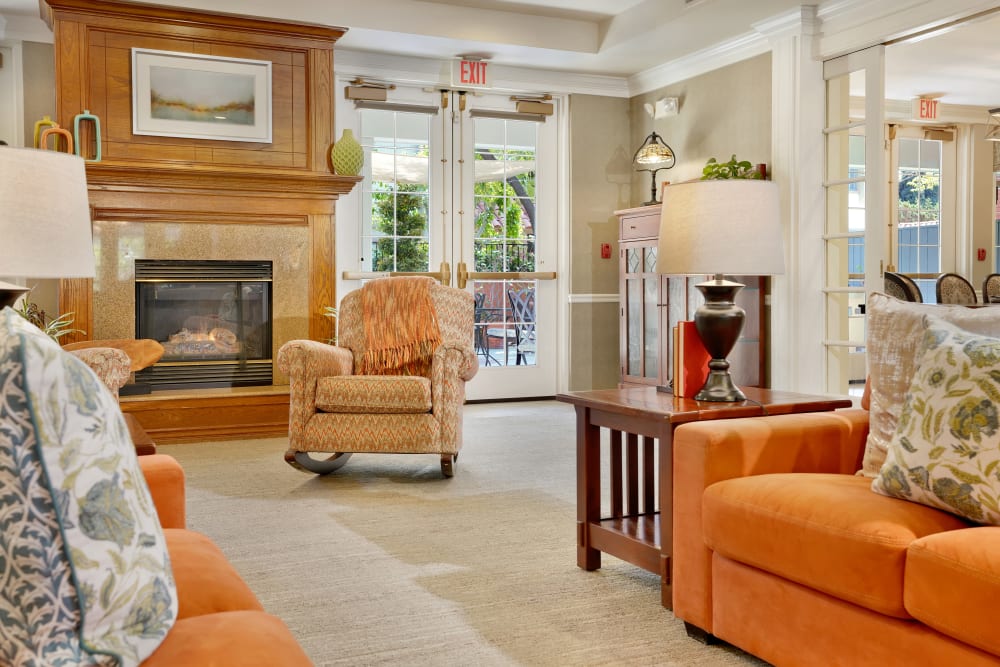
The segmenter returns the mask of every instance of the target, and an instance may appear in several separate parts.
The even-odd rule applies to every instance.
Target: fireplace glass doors
[[[156,340],[163,345],[165,352],[159,363],[136,374],[136,384],[149,384],[151,389],[168,389],[268,385],[272,383],[272,265],[269,261],[163,260],[135,260],[136,337]]]

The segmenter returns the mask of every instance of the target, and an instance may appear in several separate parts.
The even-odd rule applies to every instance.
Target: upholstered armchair
[[[290,377],[289,447],[284,458],[292,467],[324,475],[342,466],[352,453],[368,452],[440,454],[442,474],[450,478],[462,443],[462,408],[465,398],[465,384],[479,369],[473,346],[474,308],[472,295],[460,289],[443,286],[429,278],[388,278],[376,280],[346,295],[339,306],[337,346],[306,340],[288,341],[278,352],[278,367]],[[402,358],[397,353],[401,348],[416,349],[424,346],[416,357]],[[327,458],[315,459],[309,453],[325,454]],[[398,343],[394,347],[385,343],[386,337]],[[423,335],[422,341],[408,340]]]

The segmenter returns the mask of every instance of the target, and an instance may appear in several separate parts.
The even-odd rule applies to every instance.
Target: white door
[[[863,386],[866,376],[864,349],[866,293],[882,290],[882,274],[887,264],[886,183],[885,134],[883,102],[884,92],[884,46],[877,46],[824,62],[827,97],[826,116],[826,227],[823,239],[826,255],[824,299],[826,304],[826,391],[845,395]]]
[[[476,305],[476,333],[473,341],[481,371],[467,386],[467,397],[474,400],[555,395],[557,374],[556,333],[559,310],[556,306],[556,172],[557,116],[532,116],[514,113],[515,104],[509,95],[431,91],[400,85],[389,91],[387,102],[343,104],[337,113],[343,127],[353,129],[365,151],[364,180],[338,208],[338,247],[357,248],[357,253],[338,251],[338,264],[343,268],[340,295],[379,275],[425,274],[473,293]]]

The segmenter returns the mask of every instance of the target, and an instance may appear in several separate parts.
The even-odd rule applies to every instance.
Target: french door
[[[557,379],[557,251],[556,172],[557,116],[516,114],[511,96],[397,86],[388,93],[386,102],[360,102],[337,109],[342,126],[353,129],[365,152],[364,180],[338,209],[338,243],[357,250],[355,255],[340,249],[337,263],[343,268],[340,294],[360,286],[361,281],[384,275],[429,275],[445,284],[465,289],[474,295],[476,324],[473,343],[481,368],[467,388],[468,398],[475,400],[555,395]]]
[[[887,264],[888,237],[886,223],[886,173],[884,109],[884,47],[880,45],[824,62],[824,77],[826,84],[826,173],[824,183],[826,194],[826,226],[823,237],[826,258],[823,297],[825,301],[826,390],[832,393],[847,394],[863,385],[866,375],[864,348],[866,296],[868,292],[881,290],[883,272]]]

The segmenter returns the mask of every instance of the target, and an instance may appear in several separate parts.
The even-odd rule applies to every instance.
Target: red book
[[[711,356],[705,348],[693,321],[680,321],[677,326],[675,353],[674,380],[674,395],[678,397],[687,398],[695,396],[702,388],[707,380],[709,369],[707,364],[711,360]]]

